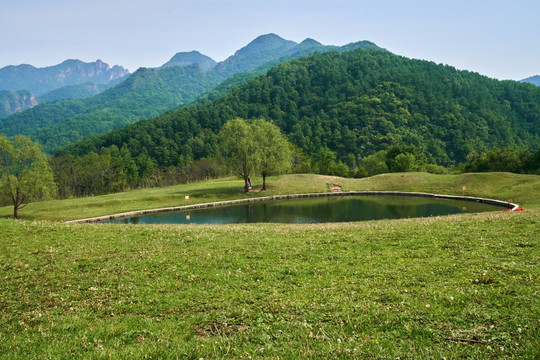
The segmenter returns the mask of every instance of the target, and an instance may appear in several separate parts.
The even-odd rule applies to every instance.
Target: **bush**
[[[422,170],[429,173],[434,174],[444,174],[448,173],[448,169],[442,166],[434,164],[425,164]]]

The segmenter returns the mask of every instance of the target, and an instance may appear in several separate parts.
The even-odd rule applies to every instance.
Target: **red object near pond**
[[[522,211],[525,209],[521,207],[515,209],[514,210],[510,209],[502,210],[502,212],[507,212],[518,211]]]

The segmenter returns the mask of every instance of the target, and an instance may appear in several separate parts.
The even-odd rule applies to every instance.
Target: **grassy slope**
[[[461,358],[538,358],[540,354],[540,299],[538,295],[540,254],[538,178],[507,174],[457,176],[439,176],[423,174],[397,174],[361,180],[296,175],[273,179],[272,192],[288,193],[326,191],[326,183],[339,183],[347,190],[407,190],[461,194],[463,185],[474,195],[505,199],[510,195],[527,209],[519,213],[489,213],[418,219],[318,225],[148,226],[97,224],[69,225],[56,222],[0,219],[0,358],[246,358],[250,357],[285,358]],[[63,219],[78,206],[91,208],[80,213],[96,214],[128,208],[169,206],[160,201],[181,202],[188,192],[196,202],[236,197],[241,183],[232,179],[46,204],[49,209],[55,205],[56,219]],[[47,210],[38,204],[23,210],[29,218],[43,217]],[[119,204],[129,199],[131,203],[126,208]]]

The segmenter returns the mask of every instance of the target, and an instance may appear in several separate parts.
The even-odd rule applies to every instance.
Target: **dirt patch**
[[[340,185],[336,184],[329,184],[328,186],[331,192],[337,193],[341,193],[342,191],[342,187]]]
[[[225,337],[233,335],[239,332],[247,330],[249,326],[241,325],[235,325],[229,324],[225,322],[219,322],[213,321],[196,327],[195,331],[197,337],[207,337],[218,336]]]

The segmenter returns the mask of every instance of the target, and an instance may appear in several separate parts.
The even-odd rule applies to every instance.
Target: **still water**
[[[344,197],[326,197],[268,201],[175,212],[168,212],[116,219],[105,221],[109,223],[132,224],[225,224],[266,222],[271,223],[309,223],[346,222],[371,220],[437,216],[464,213],[495,211],[500,211],[502,207],[474,202],[458,200],[403,196],[346,196]]]

